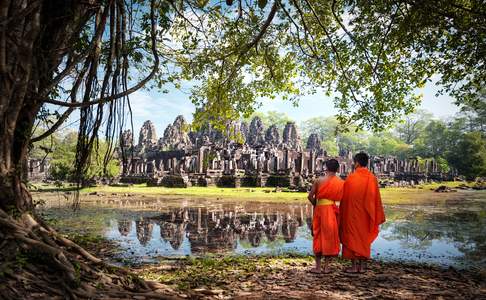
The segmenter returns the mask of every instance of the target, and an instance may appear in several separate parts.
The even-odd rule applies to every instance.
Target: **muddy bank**
[[[155,283],[159,292],[176,298],[205,299],[314,299],[322,298],[341,299],[486,299],[486,274],[483,269],[459,270],[452,268],[444,268],[418,264],[371,261],[367,274],[348,274],[343,271],[350,264],[346,261],[337,258],[332,264],[332,273],[315,275],[307,272],[313,265],[313,257],[300,255],[260,256],[225,256],[221,255],[201,257],[161,257],[157,263],[147,264],[137,264],[131,261],[117,259],[119,249],[115,243],[99,238],[95,239],[79,235],[72,237],[91,252],[107,261],[123,267],[144,279]]]
[[[264,298],[295,299],[313,299],[320,298],[343,299],[369,298],[378,299],[480,299],[486,297],[486,285],[484,281],[484,274],[418,265],[372,262],[367,273],[358,275],[344,273],[344,268],[349,264],[339,259],[332,264],[333,273],[318,275],[307,272],[312,266],[312,257],[222,257],[220,258],[209,258],[166,260],[159,264],[135,268],[133,270],[144,278],[157,281],[166,286],[166,290],[171,291],[182,297],[209,299],[260,299]]]

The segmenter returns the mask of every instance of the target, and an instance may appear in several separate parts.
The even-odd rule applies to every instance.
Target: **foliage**
[[[422,161],[434,159],[441,171],[448,172],[453,168],[457,169],[461,175],[465,175],[471,178],[482,175],[486,169],[481,162],[481,155],[473,151],[482,151],[481,141],[485,143],[485,136],[482,130],[482,110],[475,111],[468,107],[453,118],[446,120],[437,119],[429,112],[420,110],[398,122],[390,130],[377,133],[364,131],[352,126],[343,127],[335,117],[322,117],[312,118],[303,122],[302,125],[304,140],[312,133],[316,133],[320,136],[322,147],[332,155],[338,155],[338,150],[344,154],[345,150],[355,152],[362,150],[367,151],[370,155],[383,156],[395,156],[400,159],[415,157]],[[462,157],[468,152],[468,158],[459,163],[458,158]],[[465,144],[470,144],[470,151],[465,151]],[[472,134],[476,138],[471,138],[468,134]]]
[[[395,126],[395,131],[399,139],[405,143],[410,145],[414,143],[424,132],[425,128],[432,118],[432,114],[424,110],[419,110],[412,114],[408,115]]]
[[[410,149],[410,145],[402,141],[388,132],[389,133],[384,133],[376,134],[370,137],[368,141],[368,146],[367,150],[370,155],[387,156],[396,156],[401,159],[406,159]]]
[[[436,162],[440,171],[445,172],[449,172],[451,169],[448,161],[444,157],[440,156],[436,158]]]
[[[104,164],[109,162],[118,136],[127,125],[131,114],[128,95],[144,87],[154,87],[164,91],[169,83],[179,86],[181,80],[191,80],[196,83],[191,98],[198,109],[194,117],[195,125],[209,121],[217,128],[223,129],[227,121],[247,117],[257,109],[261,101],[278,97],[296,102],[298,96],[321,90],[334,97],[340,123],[378,131],[385,129],[404,113],[411,113],[420,102],[421,96],[417,91],[435,74],[440,75],[439,83],[460,102],[474,107],[484,93],[485,9],[482,1],[337,1],[298,0],[294,1],[228,1],[224,3],[196,0],[164,1],[41,1],[24,11],[22,5],[10,0],[4,3],[12,17],[1,22],[2,52],[11,59],[0,65],[6,78],[15,78],[17,83],[2,81],[0,122],[9,126],[0,130],[5,145],[0,152],[4,182],[19,182],[21,172],[12,169],[21,167],[31,140],[37,141],[55,132],[73,111],[79,110],[79,124],[75,160],[76,180],[89,173],[88,166],[103,134],[107,145]],[[41,119],[46,116],[56,117],[45,135],[31,137],[36,116]],[[364,136],[357,137],[344,135],[337,139],[338,146],[365,150]],[[17,199],[13,188],[4,199]],[[20,33],[6,39],[10,31]],[[13,67],[11,62],[20,62],[20,67]],[[14,112],[6,122],[8,112]]]
[[[448,151],[450,147],[448,147],[450,139],[448,128],[446,123],[440,120],[433,120],[425,127],[425,133],[421,142],[418,155],[426,157],[436,157],[441,155]]]
[[[439,83],[461,103],[472,102],[484,82],[484,55],[485,35],[485,11],[481,1],[429,1],[417,3],[384,1],[326,1],[301,0],[297,1],[265,3],[265,8],[240,4],[235,13],[232,7],[206,5],[204,10],[198,11],[188,2],[200,23],[210,25],[204,30],[182,30],[189,26],[182,15],[178,17],[171,34],[182,45],[178,59],[184,77],[198,80],[200,84],[194,89],[192,99],[196,106],[201,108],[196,115],[196,121],[216,115],[226,119],[250,115],[264,98],[271,98],[279,94],[285,99],[294,100],[294,96],[322,89],[335,96],[335,105],[339,111],[338,120],[344,124],[355,123],[361,128],[384,129],[404,113],[411,113],[420,102],[422,95],[415,93],[435,74],[441,75]]]
[[[321,141],[321,147],[326,150],[329,155],[337,156],[339,152],[337,141],[337,135],[339,128],[339,123],[336,118],[332,117],[315,117],[302,122],[301,128],[303,141],[305,142],[312,133],[314,133],[318,135]]]
[[[478,131],[482,133],[483,137],[486,136],[486,91],[484,91],[480,98],[472,104],[465,103],[462,108],[460,115],[464,118],[465,124],[469,131]]]
[[[209,120],[217,128],[223,129],[228,119],[234,120],[251,115],[262,100],[278,96],[296,102],[298,96],[322,89],[335,96],[335,105],[339,111],[337,119],[341,124],[355,123],[359,128],[384,129],[403,113],[411,113],[421,100],[415,89],[422,87],[435,72],[441,75],[439,82],[458,99],[464,95],[464,103],[477,106],[480,87],[484,80],[483,55],[473,55],[473,49],[484,52],[484,9],[478,1],[457,2],[441,1],[423,3],[301,0],[288,2],[239,2],[235,12],[233,1],[223,4],[204,1],[187,0],[174,2],[137,1],[135,5],[116,3],[112,9],[99,10],[86,15],[79,32],[73,32],[69,50],[56,59],[59,69],[66,69],[47,92],[53,98],[69,99],[73,102],[48,99],[47,103],[69,107],[64,114],[41,105],[37,115],[40,120],[51,116],[60,121],[76,107],[82,107],[75,166],[86,175],[91,172],[84,168],[92,158],[83,152],[92,152],[102,124],[107,124],[105,139],[108,145],[104,162],[108,162],[113,149],[114,134],[127,124],[125,119],[118,120],[115,115],[126,115],[126,95],[152,81],[150,86],[163,90],[169,82],[178,86],[181,79],[197,82],[190,99],[196,104],[195,125]],[[323,142],[330,153],[337,154],[338,149],[366,150],[365,135],[357,136],[344,133],[336,137],[338,148],[330,141],[329,135],[323,134]],[[131,27],[120,29],[107,21],[110,17],[126,19],[127,15],[110,15],[118,9],[123,13],[129,12]],[[392,139],[388,139],[379,146],[376,139],[370,149],[380,148],[387,153],[395,153]],[[74,80],[60,81],[74,68],[66,63],[80,55]],[[119,90],[128,92],[114,98],[124,103],[104,105],[106,95],[116,96]],[[267,118],[280,126],[288,117],[274,114]],[[79,98],[86,102],[98,96],[96,112],[93,105],[81,105]],[[110,29],[109,34],[98,36],[97,27]],[[407,144],[414,143],[415,136],[405,131]],[[137,88],[127,89],[132,81],[139,81]],[[103,115],[103,106],[110,111],[107,117]],[[79,88],[81,81],[89,88]],[[66,173],[65,169],[59,165],[59,172]],[[59,122],[52,122],[55,129]]]
[[[317,133],[321,140],[321,146],[326,150],[329,155],[335,155],[344,154],[345,151],[351,151],[355,153],[359,151],[366,151],[373,155],[393,155],[402,158],[406,157],[409,146],[404,143],[390,133],[389,132],[372,134],[369,132],[361,130],[354,126],[349,126],[343,127],[335,117],[317,117],[304,121],[302,125],[304,141],[312,133]]]
[[[471,180],[478,176],[486,176],[486,142],[480,132],[470,132],[463,135],[457,144],[454,150],[449,153],[448,158],[451,165],[458,169],[459,173],[463,175],[468,179]]]
[[[486,170],[486,166],[482,162],[483,157],[481,153],[485,139],[484,135],[478,131],[474,131],[474,127],[468,126],[467,120],[462,113],[449,121],[437,120],[431,119],[421,133],[417,137],[409,154],[422,157],[434,158],[442,171],[447,171],[452,167],[458,170],[459,174],[464,175],[470,180],[478,176],[482,176]]]
[[[30,157],[41,157],[46,156],[50,163],[50,176],[55,180],[73,180],[75,171],[74,166],[76,151],[77,140],[78,138],[76,132],[68,131],[61,134],[54,134],[47,140],[42,141],[34,145],[30,153]],[[120,171],[118,159],[112,158],[105,167],[103,160],[107,149],[107,143],[100,139],[95,146],[97,149],[91,155],[91,163],[89,167],[86,171],[85,178],[103,177],[110,178],[118,176]]]
[[[259,117],[266,128],[267,128],[272,125],[276,125],[279,131],[282,132],[287,122],[292,122],[292,119],[285,113],[274,111],[260,112],[256,112],[252,113],[250,117],[242,119],[249,124],[254,117]]]
[[[356,152],[356,151],[365,150],[368,134],[366,131],[360,130],[355,126],[342,126],[335,117],[317,117],[304,121],[302,124],[303,140],[307,140],[308,136],[313,133],[318,134],[321,140],[321,147],[326,150],[329,155],[339,155],[339,152],[345,150]]]

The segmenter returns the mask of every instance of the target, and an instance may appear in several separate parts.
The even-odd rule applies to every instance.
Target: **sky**
[[[138,91],[130,96],[131,104],[133,112],[133,117],[135,136],[138,136],[138,133],[144,121],[150,120],[154,123],[158,137],[162,136],[164,131],[168,124],[172,123],[177,115],[183,115],[188,122],[192,122],[192,114],[195,108],[189,99],[190,93],[190,85],[187,84],[182,86],[181,90],[170,88],[168,93],[160,93],[154,90],[150,91],[144,90]],[[299,104],[296,108],[292,103],[278,99],[272,100],[264,100],[262,107],[257,110],[261,112],[274,111],[285,113],[298,124],[310,118],[324,116],[330,116],[334,115],[338,112],[334,107],[332,98],[326,96],[322,93],[315,93],[317,94],[305,96],[300,98]],[[430,112],[437,118],[446,118],[452,116],[459,111],[458,107],[453,104],[453,99],[446,95],[436,96],[438,89],[433,82],[428,82],[421,92],[423,95],[423,101],[420,107]]]

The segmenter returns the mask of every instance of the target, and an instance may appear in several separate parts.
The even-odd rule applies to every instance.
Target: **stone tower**
[[[131,131],[132,130],[124,130],[121,136],[120,146],[126,149],[130,148],[133,144],[133,135]]]
[[[283,134],[283,143],[284,147],[286,147],[290,149],[298,150],[300,151],[302,147],[301,145],[301,141],[296,124],[293,122],[287,122],[284,129]]]
[[[243,144],[247,142],[249,130],[248,125],[246,122],[241,122],[240,127],[240,132],[242,136],[243,140]]]
[[[148,120],[143,123],[143,124],[140,130],[139,136],[139,140],[138,145],[141,146],[149,146],[153,145],[157,143],[157,139],[155,127],[153,123],[149,120]]]
[[[265,141],[267,145],[277,147],[280,143],[280,137],[278,129],[276,125],[271,125],[266,132],[265,137]]]
[[[263,145],[265,141],[264,134],[264,126],[262,121],[259,117],[255,117],[251,122],[247,139],[247,144],[251,145],[252,146]]]
[[[321,149],[321,141],[319,135],[315,133],[312,133],[308,138],[306,148],[307,150],[320,151]]]
[[[192,144],[187,132],[187,123],[182,115],[178,115],[172,125],[170,123],[165,130],[163,137],[159,141],[159,145],[163,147],[163,148],[167,148],[171,150],[176,149],[181,149],[188,148],[192,146]]]

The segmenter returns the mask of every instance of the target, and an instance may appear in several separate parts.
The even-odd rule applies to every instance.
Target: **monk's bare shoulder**
[[[321,176],[317,179],[318,183],[316,184],[322,184],[328,181],[330,178],[329,176],[325,175],[326,176]]]
[[[323,177],[319,177],[314,180],[314,184],[319,184],[321,182],[322,178]]]

